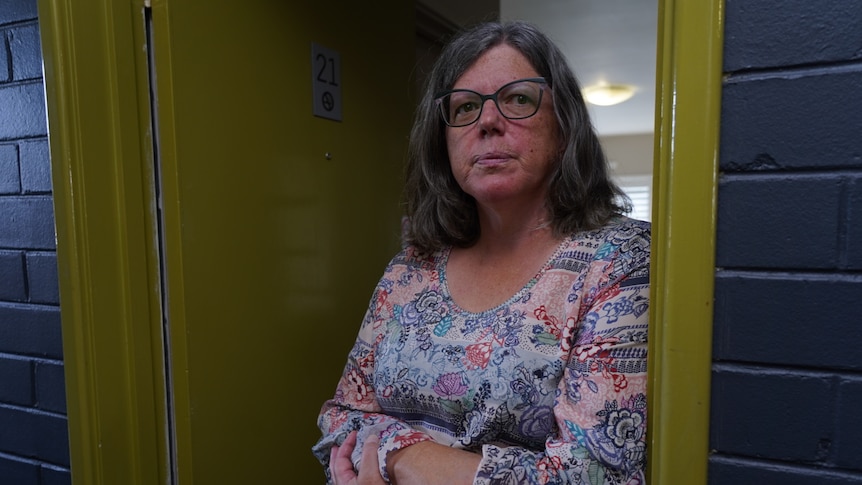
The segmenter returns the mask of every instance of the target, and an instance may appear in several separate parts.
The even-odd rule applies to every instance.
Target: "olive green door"
[[[319,435],[315,421],[322,402],[331,395],[375,283],[386,262],[398,248],[401,169],[412,112],[409,91],[413,51],[412,3],[406,2],[224,1],[210,2],[169,1],[153,5],[152,34],[159,183],[161,190],[166,312],[178,483],[322,483],[323,472],[309,450]],[[364,23],[385,15],[387,22]]]

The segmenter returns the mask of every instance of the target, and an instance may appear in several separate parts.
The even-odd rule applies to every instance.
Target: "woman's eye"
[[[533,102],[530,96],[526,94],[520,93],[515,93],[508,97],[506,101],[507,104],[516,105],[525,105],[530,104]]]
[[[455,114],[463,114],[468,113],[476,109],[476,104],[472,102],[468,102],[460,105],[454,110]]]

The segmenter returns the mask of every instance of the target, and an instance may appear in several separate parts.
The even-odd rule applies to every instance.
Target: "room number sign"
[[[313,115],[337,121],[342,121],[341,67],[340,54],[336,51],[329,49],[313,42],[312,47],[312,70],[313,102]]]

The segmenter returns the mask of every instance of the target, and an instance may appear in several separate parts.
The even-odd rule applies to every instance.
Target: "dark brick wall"
[[[709,484],[745,484],[840,485],[862,482],[862,446],[857,431],[862,428],[862,239],[862,2],[839,0],[726,0],[726,15],[718,209]]]
[[[57,273],[57,266],[41,50],[36,0],[1,0],[0,5],[0,483],[14,485],[50,485],[71,484]]]

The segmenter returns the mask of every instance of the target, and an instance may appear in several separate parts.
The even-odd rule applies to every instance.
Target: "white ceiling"
[[[652,133],[654,128],[657,23],[658,19],[658,0],[419,0],[457,24],[465,25],[498,13],[501,20],[520,19],[534,23],[553,39],[565,53],[582,86],[600,82],[630,84],[636,87],[636,93],[631,99],[619,105],[607,107],[590,106],[591,115],[600,135],[608,136]]]

